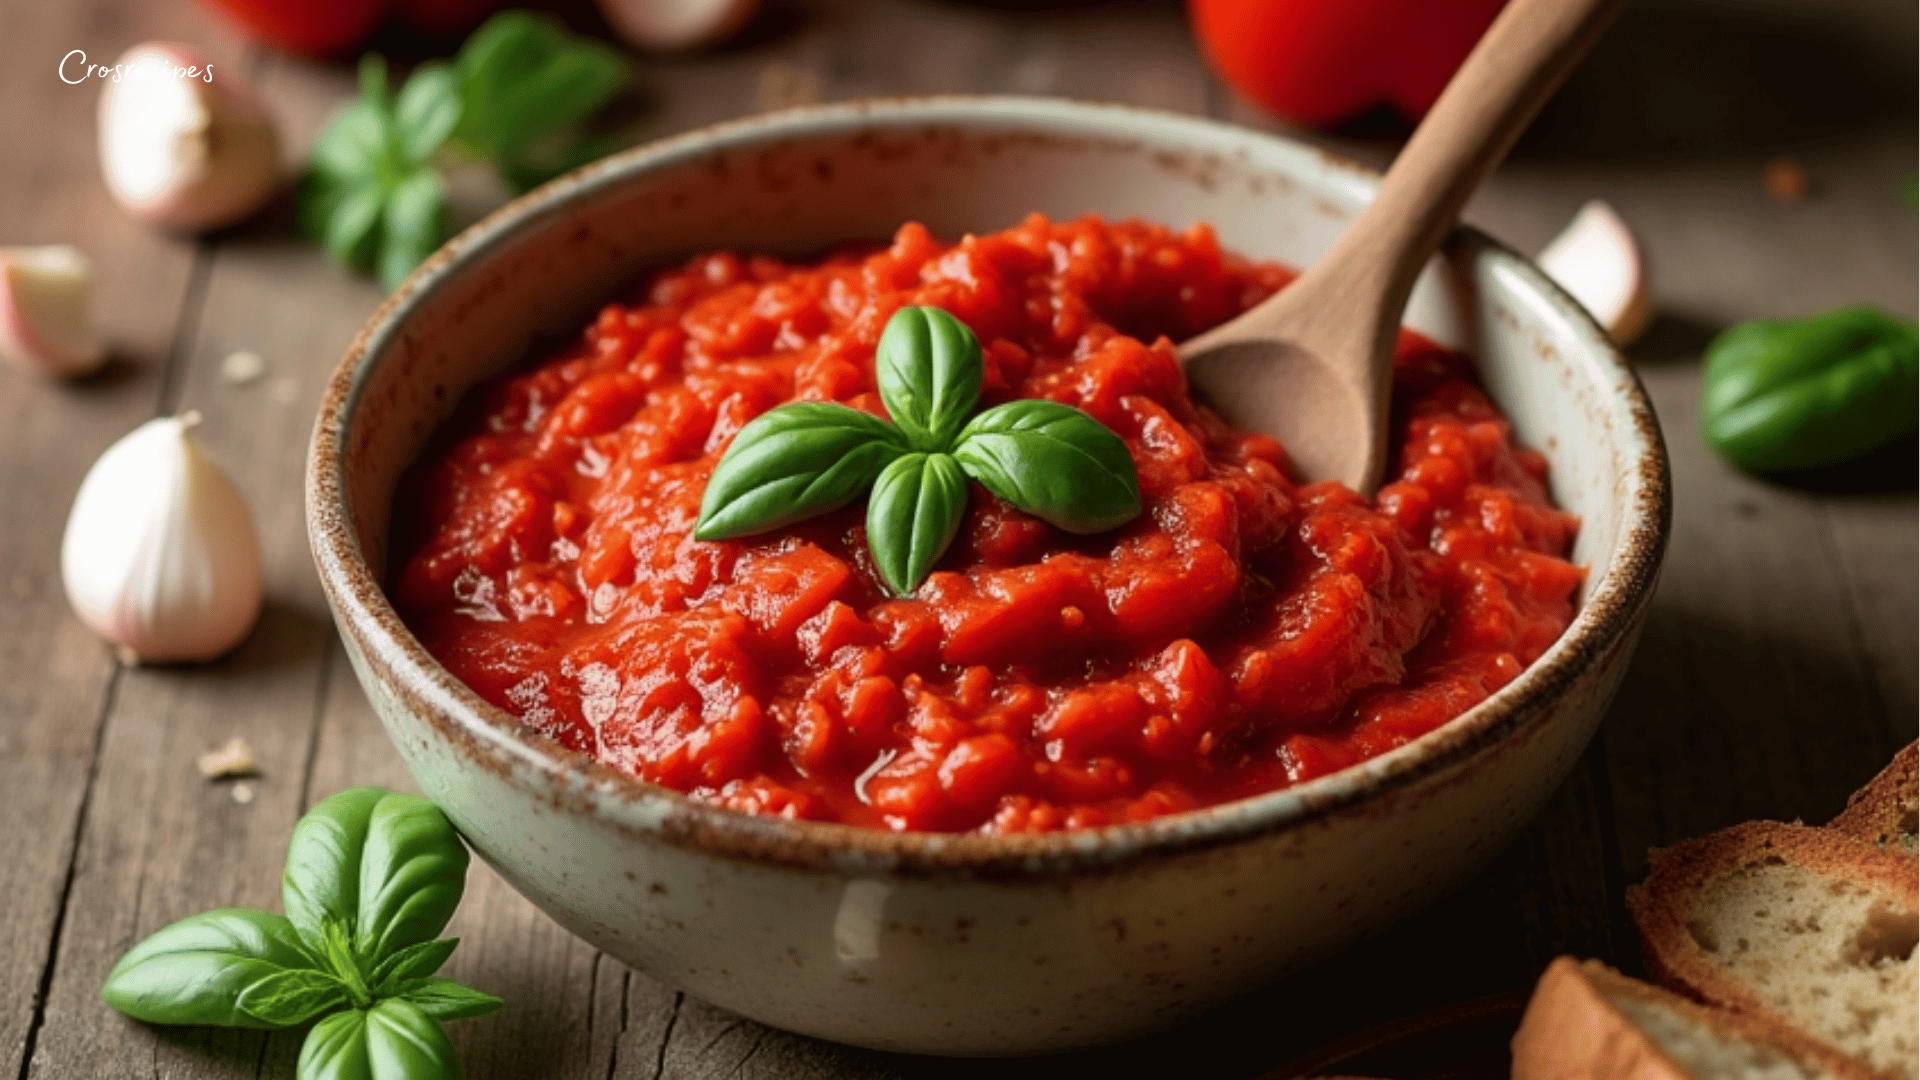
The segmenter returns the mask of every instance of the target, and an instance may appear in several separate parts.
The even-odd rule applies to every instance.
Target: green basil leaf
[[[445,816],[426,799],[372,788],[346,790],[318,803],[295,827],[283,880],[283,899],[290,919],[316,951],[324,947],[328,919],[352,929],[352,951],[369,968],[406,946],[434,939],[450,917],[463,893],[469,854]]]
[[[479,153],[496,159],[505,175],[521,187],[550,177],[572,156],[554,146],[543,149],[536,145],[582,121],[608,100],[629,77],[626,62],[618,52],[592,40],[575,37],[552,20],[510,10],[493,17],[467,40],[457,61],[465,112],[455,136]]]
[[[1024,399],[1000,405],[975,417],[962,431],[952,454],[967,474],[1005,502],[1071,533],[1091,534],[1113,529],[1139,515],[1142,505],[1135,465],[1123,441],[1112,431],[1082,411],[1053,401]]]
[[[390,86],[385,58],[378,53],[366,53],[361,57],[357,71],[360,99],[378,113],[390,116],[392,103],[389,97]]]
[[[356,99],[341,112],[316,139],[311,154],[312,169],[329,178],[343,182],[371,180],[378,176],[388,143],[383,114],[374,106],[363,100]]]
[[[350,927],[359,909],[359,868],[374,807],[390,793],[378,788],[359,788],[342,791],[322,800],[297,822],[290,839],[282,883],[282,899],[288,918],[313,950],[323,952],[327,944],[326,924],[330,920]]]
[[[418,165],[426,162],[450,136],[459,122],[462,109],[457,80],[453,72],[444,64],[428,63],[421,66],[412,73],[395,101],[394,110],[395,119],[408,163]]]
[[[429,169],[421,169],[400,183],[387,199],[384,222],[384,243],[379,254],[379,271],[382,282],[390,290],[394,289],[445,240],[445,192],[437,174]]]
[[[355,269],[364,270],[372,264],[379,240],[381,219],[387,194],[377,182],[367,181],[343,194],[334,206],[326,227],[323,244],[336,259]]]
[[[236,1004],[239,1011],[263,1023],[277,1027],[298,1026],[325,1012],[350,1003],[350,992],[341,980],[326,972],[304,969],[283,971],[251,984],[239,994]]]
[[[462,898],[470,854],[444,814],[427,799],[389,793],[374,808],[360,865],[359,912],[355,925],[355,952],[374,962],[410,945],[435,939],[448,922]]]
[[[460,941],[456,937],[417,943],[396,951],[379,965],[370,980],[379,996],[389,996],[394,992],[392,988],[399,984],[423,979],[434,974],[444,965]]]
[[[946,451],[975,408],[984,372],[979,342],[967,326],[939,307],[903,307],[889,320],[876,349],[876,380],[881,397],[894,423],[905,433],[912,448],[929,451]]]
[[[437,1022],[416,1005],[404,999],[389,999],[378,1004],[369,1011],[367,1025],[368,1056],[375,1080],[430,1080],[437,1077],[457,1077],[462,1074],[458,1056]]]
[[[373,1074],[367,1050],[367,1010],[353,1009],[324,1017],[310,1030],[303,1044],[296,1068],[296,1080],[372,1080]]]
[[[558,47],[539,70],[501,87],[496,100],[501,113],[497,121],[504,156],[510,156],[543,134],[563,129],[584,119],[611,98],[628,77],[626,66],[616,53],[604,48],[569,42]]]
[[[956,460],[945,454],[911,453],[896,459],[881,472],[870,497],[866,522],[868,541],[877,568],[884,581],[898,596],[910,596],[949,546],[964,517],[968,496],[966,478]]]
[[[401,999],[389,999],[364,1010],[354,1009],[325,1017],[308,1034],[295,1069],[298,1080],[438,1080],[462,1076],[458,1056],[438,1024],[419,1007]]]
[[[219,909],[182,919],[152,934],[126,953],[112,970],[102,991],[105,1002],[133,1018],[153,1023],[266,1028],[281,1026],[243,1011],[239,1004],[250,989],[288,972],[315,969],[317,961],[303,945],[293,925],[283,917],[249,909]]]
[[[430,1017],[441,1021],[472,1018],[489,1014],[504,1006],[503,1000],[449,979],[441,978],[426,978],[413,981],[398,990],[395,995],[415,1004]]]
[[[854,500],[906,447],[898,429],[859,410],[831,403],[808,402],[776,407],[742,427],[715,469],[705,491],[695,537],[711,542],[768,531],[839,508]]]
[[[1850,308],[1803,320],[1749,322],[1725,330],[1707,349],[1701,408],[1701,427],[1708,444],[1741,467],[1760,472],[1815,468],[1849,460],[1920,428],[1920,340],[1913,323],[1872,309]]]
[[[496,155],[501,143],[497,127],[499,89],[525,77],[545,60],[552,50],[552,28],[526,11],[511,8],[490,18],[467,38],[455,60],[464,108],[454,137],[485,154]]]
[[[324,244],[337,209],[355,181],[347,181],[329,175],[314,167],[309,167],[300,178],[296,193],[296,219],[300,235],[311,242]]]

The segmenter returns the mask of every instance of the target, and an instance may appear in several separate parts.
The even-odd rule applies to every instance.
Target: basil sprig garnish
[[[882,580],[896,595],[910,596],[952,542],[967,509],[967,478],[978,481],[998,498],[1067,532],[1090,535],[1117,527],[1141,513],[1136,467],[1118,435],[1079,409],[1048,400],[1022,399],[975,414],[984,370],[979,342],[968,327],[938,307],[904,307],[891,318],[876,348],[876,383],[892,424],[846,406],[811,402],[776,407],[744,426],[715,469],[705,493],[694,537],[710,542],[766,532],[845,506],[871,487],[866,523],[868,542]]]
[[[438,1021],[484,1015],[502,1006],[502,1000],[436,975],[459,941],[437,938],[462,898],[469,853],[443,814],[427,800],[373,788],[345,790],[319,803],[296,825],[290,842],[282,888],[286,917],[250,909],[220,909],[182,919],[141,941],[116,964],[102,992],[108,1005],[150,1023],[279,1029],[318,1021],[306,1037],[296,1071],[301,1080],[353,1077],[422,1080],[459,1076],[459,1062]]]

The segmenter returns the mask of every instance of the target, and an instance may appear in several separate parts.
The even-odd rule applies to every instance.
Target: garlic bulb
[[[106,353],[90,316],[91,264],[81,251],[69,245],[42,246],[0,248],[0,358],[23,369],[56,376],[81,376],[99,367]]]
[[[230,224],[252,213],[268,200],[278,183],[278,134],[273,118],[247,83],[225,65],[216,79],[213,64],[191,47],[169,42],[151,42],[133,47],[115,64],[116,78],[103,89],[98,108],[99,149],[108,190],[127,213],[142,222],[174,230],[201,231]]]
[[[115,443],[100,457],[82,482],[67,523],[62,549],[62,575],[69,600],[83,622],[132,657],[145,662],[203,661],[222,655],[244,638],[257,617],[262,597],[260,554],[252,517],[244,498],[226,474],[202,452],[190,433],[198,415],[189,412],[185,417],[153,419]]]
[[[1566,227],[1538,255],[1535,262],[1590,313],[1620,348],[1629,345],[1642,332],[1651,318],[1651,282],[1641,244],[1629,226],[1611,206],[1600,199],[1586,203]]]

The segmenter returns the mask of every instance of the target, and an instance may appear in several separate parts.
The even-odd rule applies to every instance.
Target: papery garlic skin
[[[70,602],[83,623],[142,662],[210,661],[243,640],[255,621],[263,600],[259,542],[248,504],[224,471],[202,452],[190,433],[197,416],[154,419],[119,440],[100,457],[82,482],[68,520],[62,546],[62,577]]]
[[[1604,200],[1590,200],[1536,258],[1536,264],[1586,309],[1620,348],[1630,344],[1644,330],[1651,318],[1651,281],[1641,243],[1622,217]]]
[[[99,100],[98,129],[103,173],[110,193],[128,214],[144,223],[184,231],[201,231],[230,224],[252,213],[267,201],[278,184],[278,133],[271,114],[231,67],[222,64],[219,75],[181,76],[180,70],[211,72],[213,65],[197,50],[173,42],[152,42],[133,47],[115,63],[126,75],[105,85]]]
[[[91,320],[91,265],[84,253],[70,245],[41,246],[0,248],[0,358],[22,369],[48,375],[73,377],[86,374],[101,366],[106,352]]]

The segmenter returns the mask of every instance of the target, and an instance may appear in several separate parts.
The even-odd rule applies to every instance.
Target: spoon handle
[[[1443,92],[1387,172],[1372,203],[1324,261],[1332,272],[1374,267],[1389,333],[1395,332],[1416,277],[1459,218],[1468,199],[1501,162],[1529,122],[1582,59],[1624,5],[1624,0],[1510,0]]]
[[[1361,367],[1350,375],[1383,399],[1398,327],[1415,279],[1453,226],[1470,195],[1498,165],[1524,128],[1604,31],[1625,0],[1510,0],[1463,64],[1385,174],[1373,199],[1336,243],[1294,283],[1243,317],[1186,346],[1191,350],[1228,340],[1269,336],[1276,330],[1328,360]]]

